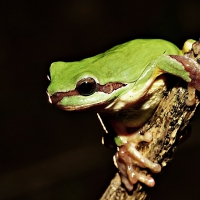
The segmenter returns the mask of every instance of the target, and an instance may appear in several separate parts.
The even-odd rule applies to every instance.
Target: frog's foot
[[[143,141],[147,142],[151,142],[152,138],[151,134],[147,132],[143,135],[142,136],[139,132],[126,137],[127,142],[123,145],[120,147],[118,147],[118,151],[114,157],[115,163],[118,168],[120,172],[122,181],[128,190],[132,190],[133,189],[133,185],[139,181],[145,184],[150,187],[152,187],[156,184],[153,178],[149,176],[138,170],[138,167],[151,169],[150,170],[154,173],[159,173],[161,170],[161,166],[158,164],[151,161],[140,153],[136,148],[139,142]],[[120,138],[123,139],[124,141],[124,138]]]
[[[137,166],[143,167],[136,161],[136,160],[131,157],[129,152],[128,151],[125,146],[122,146],[116,154],[114,158],[115,160],[115,162],[120,172],[122,182],[123,182],[126,188],[130,191],[135,187],[133,185],[139,181],[145,184],[150,187],[153,187],[155,184],[155,182],[153,178],[145,174],[138,170]],[[149,162],[148,160],[147,162]],[[146,158],[145,159],[146,161]]]

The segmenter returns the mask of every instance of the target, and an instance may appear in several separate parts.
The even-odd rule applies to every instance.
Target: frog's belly
[[[152,115],[159,103],[163,96],[163,92],[166,91],[166,82],[165,78],[161,77],[155,81],[154,82],[151,87],[145,95],[137,102],[131,105],[127,108],[122,109],[112,114],[115,119],[115,120],[119,121],[127,127],[139,127],[143,125]]]

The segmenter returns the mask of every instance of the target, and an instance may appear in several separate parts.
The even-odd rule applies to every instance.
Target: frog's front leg
[[[186,101],[186,105],[190,106],[194,105],[196,101],[195,96],[195,90],[196,90],[200,91],[200,45],[200,41],[188,40],[184,44],[182,52],[184,53],[184,56],[178,55],[169,55],[169,60],[165,57],[168,57],[164,55],[159,58],[158,59],[158,65],[160,62],[160,68],[164,71],[171,73],[178,76],[182,78],[188,82],[188,97]],[[165,60],[168,65],[166,66],[168,67],[164,67],[162,60]],[[182,68],[178,67],[178,65],[182,65]],[[188,74],[187,76],[185,73],[186,71]],[[175,69],[180,69],[178,70],[173,70]]]
[[[188,84],[188,100],[187,98],[186,103],[189,107],[190,106],[194,105],[196,100],[195,97],[195,90],[196,90],[200,91],[200,65],[194,60],[185,56],[171,55],[169,56],[173,59],[174,59],[182,64],[184,68],[188,73],[189,71],[189,75],[191,79],[191,80]]]

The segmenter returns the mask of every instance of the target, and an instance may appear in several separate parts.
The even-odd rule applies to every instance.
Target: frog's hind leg
[[[137,149],[138,144],[141,142],[150,142],[152,139],[152,134],[148,131],[143,134],[141,130],[140,130],[131,134],[118,136],[122,143],[114,157],[115,164],[118,168],[121,174],[122,181],[125,185],[128,190],[132,190],[135,183],[139,181],[145,184],[150,187],[152,187],[156,184],[153,178],[143,173],[138,167],[142,168],[146,168],[150,169],[153,173],[159,173],[161,170],[161,166],[157,163],[155,163],[150,160],[144,155],[141,154]]]

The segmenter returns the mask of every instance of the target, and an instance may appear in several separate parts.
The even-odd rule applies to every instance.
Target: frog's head
[[[56,62],[51,65],[50,70],[51,82],[47,90],[50,102],[61,108],[65,110],[82,110],[87,108],[104,107],[108,105],[116,99],[133,85],[135,83],[129,83],[121,82],[116,79],[116,82],[113,77],[109,77],[105,71],[104,74],[100,75],[100,71],[96,70],[87,70],[85,65],[85,61],[80,62]]]

